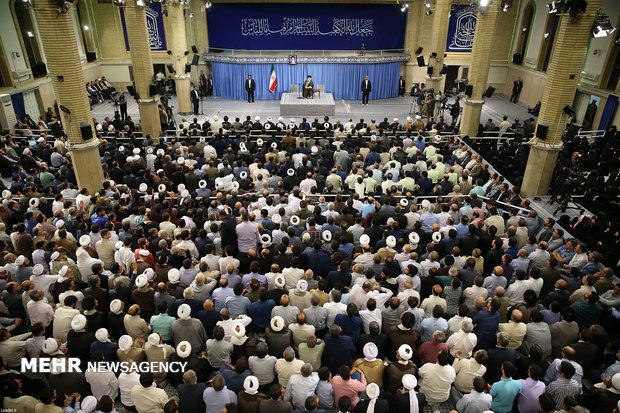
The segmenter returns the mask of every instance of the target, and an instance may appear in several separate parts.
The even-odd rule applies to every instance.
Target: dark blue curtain
[[[26,114],[24,100],[22,92],[11,95],[12,105],[13,103],[14,112],[17,114],[19,119],[23,118]]]
[[[614,116],[614,114],[618,104],[618,96],[609,94],[608,98],[601,117],[598,129],[601,130],[606,130],[610,125]]]
[[[315,63],[294,65],[284,64],[274,64],[278,85],[273,95],[268,89],[269,80],[271,72],[271,64],[240,64],[212,62],[215,96],[241,100],[247,99],[244,87],[247,75],[251,74],[256,83],[255,99],[280,100],[282,93],[290,92],[290,85],[295,83],[301,85],[308,75],[312,76],[315,87],[320,84],[325,85],[325,92],[332,93],[335,99],[343,99],[352,100],[361,99],[361,82],[367,74],[372,85],[371,99],[376,99],[394,97],[398,95],[398,84],[400,69],[400,63],[358,64],[339,63],[331,64],[319,64]]]

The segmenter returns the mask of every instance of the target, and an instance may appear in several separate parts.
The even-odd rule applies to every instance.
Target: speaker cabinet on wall
[[[33,73],[34,77],[39,77],[47,75],[46,63],[38,62],[33,67]]]
[[[169,73],[176,73],[175,69],[173,64],[168,64],[167,67]]]
[[[82,139],[85,141],[92,139],[93,135],[92,128],[90,124],[85,122],[81,122],[83,123],[80,123],[80,130]]]
[[[546,140],[548,132],[549,127],[549,123],[544,123],[540,122],[542,123],[538,123],[536,130],[536,137],[541,140]]]
[[[189,63],[185,64],[185,73],[190,73],[191,71],[191,66],[193,66]]]
[[[149,93],[151,97],[154,96],[156,96],[158,93],[158,88],[156,84],[150,84],[149,87]]]
[[[199,62],[200,58],[200,55],[196,54],[195,55],[194,53],[192,62],[191,64],[195,66],[197,66]]]
[[[489,86],[486,91],[484,95],[484,96],[489,98],[492,97],[493,94],[496,89],[494,88],[495,87]]]
[[[424,57],[422,56],[417,56],[417,62],[419,67],[421,67],[425,66],[425,64]]]
[[[423,47],[418,47],[415,52],[416,55],[418,55],[422,53],[423,49]]]
[[[563,109],[563,111],[566,115],[570,115],[575,112],[574,111],[574,110],[570,105],[566,105]]]
[[[433,58],[437,57],[437,53],[435,52],[431,52],[430,55],[431,58]]]
[[[471,98],[473,94],[473,85],[469,84],[465,85],[465,94],[466,96]]]
[[[87,51],[86,54],[87,62],[93,62],[97,60],[96,53],[97,52],[91,51]]]
[[[194,45],[192,45],[191,48],[193,53],[197,54],[198,52],[198,48]]]
[[[433,66],[429,65],[427,68],[427,74],[430,76],[434,75],[433,74]]]
[[[459,93],[465,91],[466,83],[463,81],[458,81],[457,84]]]
[[[441,68],[440,74],[443,75],[447,73],[448,69],[449,68],[445,65],[443,65],[442,70]]]
[[[523,63],[523,59],[521,54],[520,53],[516,53],[514,54],[513,55],[513,63],[516,64],[520,65]]]
[[[136,93],[135,86],[131,85],[127,85],[127,87],[126,87],[128,92],[132,97],[135,96]]]

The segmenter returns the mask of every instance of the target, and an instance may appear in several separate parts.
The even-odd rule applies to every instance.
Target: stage
[[[295,116],[299,117],[306,116],[335,116],[335,102],[332,93],[320,93],[322,94],[315,93],[314,99],[303,99],[299,93],[283,93],[280,102],[280,116],[287,117]]]

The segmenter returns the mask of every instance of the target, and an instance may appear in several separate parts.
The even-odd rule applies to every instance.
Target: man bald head
[[[511,319],[511,320],[515,322],[519,322],[521,321],[523,317],[523,313],[519,310],[515,310],[512,312]]]
[[[500,266],[495,266],[493,270],[493,273],[497,276],[502,276],[503,274],[503,268]]]
[[[289,302],[289,296],[287,294],[283,294],[280,299],[280,302],[282,306],[288,306]]]
[[[214,309],[214,305],[212,300],[208,299],[204,301],[203,306],[206,311],[213,311]]]

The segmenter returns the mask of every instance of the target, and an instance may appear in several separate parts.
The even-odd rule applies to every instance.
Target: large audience
[[[0,209],[0,366],[1,404],[6,411],[58,413],[133,411],[141,413],[203,412],[256,413],[333,411],[366,413],[442,411],[462,413],[613,412],[620,402],[620,292],[617,215],[585,217],[568,229],[551,218],[542,221],[515,187],[464,140],[439,135],[451,126],[416,118],[331,124],[330,120],[214,119],[203,124],[183,122],[178,135],[157,139],[118,133],[103,121],[100,152],[106,180],[97,192],[78,187],[66,139],[33,130],[24,138],[5,133],[0,144],[2,205]],[[21,370],[22,359],[78,357],[84,370],[89,362],[184,362],[184,372],[53,371],[48,374]],[[600,232],[568,233],[585,219]]]

